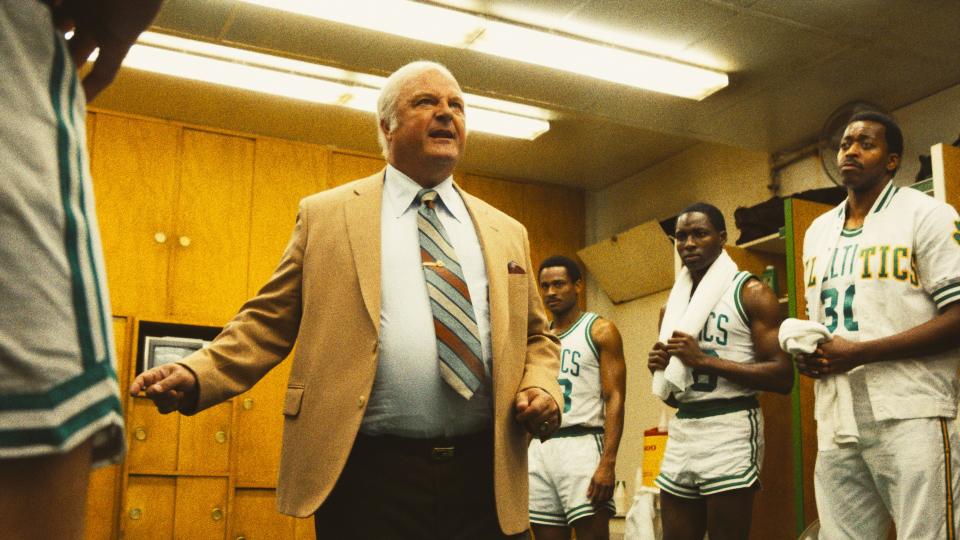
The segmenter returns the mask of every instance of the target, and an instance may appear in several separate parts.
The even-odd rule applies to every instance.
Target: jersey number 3
[[[558,379],[559,384],[563,389],[563,398],[564,404],[563,413],[566,413],[570,411],[572,405],[571,400],[572,386],[573,386],[572,382],[566,379]]]

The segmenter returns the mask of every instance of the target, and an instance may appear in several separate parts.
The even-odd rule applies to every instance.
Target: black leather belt
[[[445,462],[467,454],[473,454],[479,452],[487,452],[492,448],[493,434],[488,430],[472,434],[449,437],[418,439],[389,435],[370,436],[359,432],[353,450],[360,452],[396,452],[418,457],[435,462]]]

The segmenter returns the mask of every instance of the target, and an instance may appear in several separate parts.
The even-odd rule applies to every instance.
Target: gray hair
[[[389,76],[381,90],[378,98],[376,116],[378,140],[384,159],[388,158],[388,150],[386,138],[381,127],[382,120],[386,119],[390,132],[397,127],[397,116],[398,100],[400,92],[406,82],[411,79],[429,71],[437,71],[456,82],[456,78],[452,74],[444,65],[435,62],[422,60],[409,63],[398,69]]]

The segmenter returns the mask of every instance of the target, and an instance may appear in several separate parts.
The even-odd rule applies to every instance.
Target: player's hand
[[[515,401],[516,420],[522,424],[529,433],[543,441],[550,437],[559,427],[560,419],[560,413],[558,405],[551,395],[541,388],[531,387],[520,391],[516,396]]]
[[[793,358],[798,371],[801,375],[816,379],[820,378],[821,374],[818,368],[820,358],[814,354],[798,354]]]
[[[165,414],[179,410],[185,406],[192,406],[196,403],[198,390],[197,379],[193,372],[181,365],[173,363],[159,366],[146,371],[137,376],[129,390],[131,395],[136,396],[142,391],[153,401],[159,412]]]
[[[614,467],[610,465],[601,464],[595,472],[588,487],[587,496],[595,506],[607,501],[612,498],[615,485],[615,474]]]
[[[830,340],[820,344],[813,354],[798,356],[796,363],[801,374],[815,378],[819,378],[825,375],[832,375],[847,372],[863,363],[863,355],[858,342],[851,341],[839,336],[835,336]]]
[[[84,77],[82,83],[88,103],[112,82],[125,56],[142,31],[148,27],[158,12],[163,0],[58,0],[50,5],[55,23],[60,30],[73,29],[74,33],[68,44],[71,55],[78,70],[96,48],[100,49],[92,70]]]
[[[654,343],[654,345],[648,356],[648,368],[652,374],[658,370],[665,370],[669,362],[670,355],[667,352],[666,345],[661,342]]]
[[[667,352],[670,356],[674,356],[681,360],[685,366],[694,369],[703,367],[710,361],[710,357],[703,353],[699,346],[697,339],[693,336],[679,331],[674,331],[672,335],[668,340],[666,347]]]

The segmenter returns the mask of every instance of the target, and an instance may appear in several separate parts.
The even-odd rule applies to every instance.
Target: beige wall
[[[645,171],[596,193],[588,193],[586,238],[589,245],[652,219],[662,219],[676,214],[689,204],[700,201],[709,202],[721,208],[732,234],[734,229],[733,212],[737,206],[757,204],[771,196],[766,188],[769,173],[768,154],[703,142]],[[588,275],[587,284],[587,307],[613,321],[618,327],[623,337],[628,369],[625,426],[617,467],[617,478],[627,481],[628,494],[632,493],[635,473],[641,463],[643,431],[657,425],[662,410],[669,409],[650,393],[651,377],[646,367],[647,351],[656,340],[659,309],[666,301],[666,291],[614,306]]]

